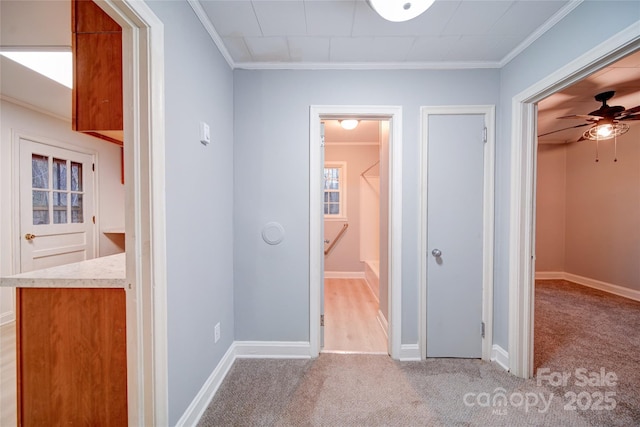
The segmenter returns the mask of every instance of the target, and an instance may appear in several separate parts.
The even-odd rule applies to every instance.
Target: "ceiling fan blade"
[[[580,119],[595,120],[599,120],[603,118],[602,116],[586,115],[569,115],[567,116],[557,117],[557,119]]]
[[[627,117],[635,114],[640,112],[640,105],[635,107],[622,111],[618,116],[623,119]]]
[[[582,124],[565,128],[548,132],[537,136],[540,137],[546,136],[548,135],[566,130],[576,128],[587,126],[591,125],[591,123],[586,123]]]
[[[618,121],[629,121],[640,120],[640,114],[636,115],[631,115],[619,118]]]

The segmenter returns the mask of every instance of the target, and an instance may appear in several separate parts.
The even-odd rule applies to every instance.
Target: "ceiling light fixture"
[[[628,124],[624,123],[614,122],[609,122],[596,125],[584,132],[583,138],[591,140],[607,140],[615,138],[629,131],[630,128]]]
[[[367,0],[368,3],[374,11],[378,13],[383,19],[393,22],[401,22],[410,20],[422,14],[433,4],[435,0]]]
[[[339,121],[342,128],[346,130],[350,130],[355,129],[358,125],[359,121],[355,119],[344,119],[346,120],[341,120]]]

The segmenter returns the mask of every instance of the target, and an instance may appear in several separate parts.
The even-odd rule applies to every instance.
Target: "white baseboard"
[[[0,314],[0,325],[4,325],[15,321],[16,320],[15,315],[15,311],[11,310]]]
[[[508,352],[495,343],[492,347],[491,356],[491,361],[495,362],[508,372],[509,370],[509,356]]]
[[[544,271],[540,272],[536,271],[535,274],[535,279],[540,280],[559,280],[564,279],[565,272],[556,272],[555,271],[547,272]]]
[[[324,278],[329,279],[365,279],[365,272],[357,271],[350,271],[352,272],[344,271],[324,271]]]
[[[195,427],[198,423],[230,369],[236,359],[241,358],[280,358],[284,359],[301,358],[310,358],[310,346],[309,342],[273,342],[251,341],[235,341],[230,347],[196,396],[177,423],[175,427]]]
[[[535,272],[535,279],[544,280],[566,280],[578,284],[589,287],[620,296],[637,301],[640,301],[640,291],[589,278],[565,272]]]
[[[285,359],[298,358],[310,358],[310,342],[283,342],[261,341],[235,341],[235,356],[238,358],[281,358]]]
[[[7,310],[0,313],[0,325],[8,324],[16,320],[15,309],[16,305],[15,288],[2,288],[0,291],[0,297],[3,302],[2,306]],[[9,303],[6,302],[9,301]]]
[[[177,423],[176,427],[196,426],[223,381],[228,373],[235,359],[235,343],[233,343],[223,357],[204,384],[203,386]]]
[[[581,276],[576,275],[569,273],[564,273],[564,279],[578,284],[596,289],[613,294],[637,301],[640,301],[640,291],[616,285]]]
[[[416,344],[402,344],[400,349],[399,360],[402,361],[421,361],[421,356],[419,346],[416,342]]]
[[[378,309],[377,318],[377,319],[379,323],[382,328],[385,335],[388,339],[388,323],[382,312]]]

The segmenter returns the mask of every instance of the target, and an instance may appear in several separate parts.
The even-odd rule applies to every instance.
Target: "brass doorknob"
[[[24,236],[27,241],[29,241],[33,240],[36,236],[34,234],[28,233],[26,234],[24,235],[26,236]]]

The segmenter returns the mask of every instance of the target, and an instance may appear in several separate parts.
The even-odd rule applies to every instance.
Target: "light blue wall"
[[[403,107],[403,157],[402,180],[403,184],[402,283],[402,344],[415,344],[418,340],[418,277],[419,269],[418,248],[420,129],[419,107],[426,105],[498,104],[499,70],[436,71],[259,71],[235,70],[234,75],[235,146],[234,165],[235,193],[234,209],[235,229],[234,261],[236,340],[309,341],[309,241],[309,106],[314,105],[398,105]],[[268,221],[279,221],[287,234],[282,244],[273,247],[263,243],[260,234],[261,229]]]
[[[586,1],[502,70],[427,71],[231,71],[186,2],[148,1],[149,6],[165,24],[167,245],[168,257],[169,423],[175,425],[234,340],[309,341],[308,217],[309,105],[399,105],[403,107],[403,185],[402,344],[412,344],[418,341],[418,285],[419,107],[425,105],[497,104],[498,128],[496,163],[496,247],[495,342],[507,348],[509,177],[511,97],[640,18],[640,1]],[[286,232],[284,241],[278,246],[265,245],[260,236],[261,227],[268,221],[280,221]],[[213,142],[206,148],[199,143],[198,122],[205,119],[211,125]],[[213,326],[219,321],[222,326],[222,340],[213,345]]]
[[[234,340],[233,281],[233,74],[186,1],[152,1],[148,4],[164,24],[165,42],[166,174],[168,319],[169,425],[176,424]],[[206,121],[211,127],[212,144],[205,147],[199,141],[199,121]],[[214,345],[214,324],[221,322],[221,340]]]
[[[509,227],[511,131],[511,110],[513,97],[545,78],[550,74],[563,67],[611,37],[633,24],[640,35],[640,1],[593,1],[589,0],[584,2],[502,69],[500,76],[500,92],[499,125],[496,150],[496,225],[494,308],[494,342],[506,350],[508,346],[508,297]]]

